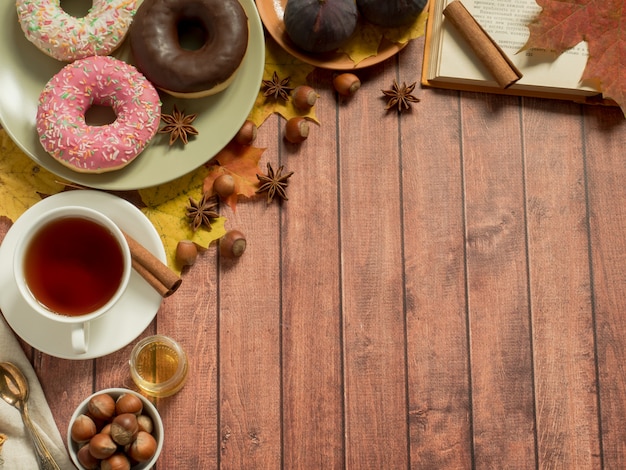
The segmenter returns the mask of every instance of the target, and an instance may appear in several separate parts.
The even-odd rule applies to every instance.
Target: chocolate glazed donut
[[[248,41],[248,20],[244,10],[238,0],[144,0],[133,19],[130,32],[130,43],[136,67],[158,88],[174,96],[186,98],[197,98],[217,93],[228,87],[234,78],[246,53]],[[200,42],[199,47],[187,48],[181,45],[181,38],[192,30],[199,32],[195,36]]]

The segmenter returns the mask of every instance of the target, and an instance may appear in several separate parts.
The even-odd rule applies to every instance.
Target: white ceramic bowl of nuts
[[[160,454],[164,440],[163,424],[158,411],[149,400],[137,392],[123,388],[110,388],[95,393],[84,400],[77,408],[71,418],[68,429],[67,440],[69,455],[79,470],[146,470],[152,468]]]

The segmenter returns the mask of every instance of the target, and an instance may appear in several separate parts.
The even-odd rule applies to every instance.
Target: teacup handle
[[[88,348],[89,328],[89,322],[85,322],[72,325],[71,335],[71,339],[73,351],[77,354],[85,354]]]

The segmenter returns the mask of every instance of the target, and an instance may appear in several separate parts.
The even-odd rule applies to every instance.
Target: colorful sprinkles
[[[70,62],[78,59],[95,55],[108,55],[120,45],[130,27],[132,20],[137,8],[137,0],[94,0],[93,5],[86,16],[79,19],[68,14],[62,9],[60,0],[16,0],[19,23],[27,38],[43,52],[60,61]]]
[[[48,153],[65,165],[77,171],[99,173],[118,169],[126,165],[140,153],[157,132],[161,114],[161,102],[156,89],[135,67],[112,57],[94,56],[78,60],[67,65],[47,83],[40,96],[36,124],[41,144]],[[114,122],[101,126],[89,126],[85,121],[85,113],[93,104],[111,107],[118,118]]]

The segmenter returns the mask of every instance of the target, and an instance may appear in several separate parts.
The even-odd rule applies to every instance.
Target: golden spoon
[[[40,470],[60,470],[60,468],[54,459],[31,420],[28,412],[27,403],[29,392],[29,386],[27,380],[19,369],[11,363],[3,361],[0,365],[0,397],[5,401],[19,410],[23,421],[29,434],[35,450]]]

